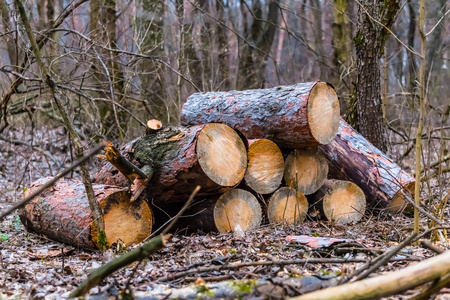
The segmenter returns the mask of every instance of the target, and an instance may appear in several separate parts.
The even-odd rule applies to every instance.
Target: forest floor
[[[376,212],[365,216],[360,223],[350,226],[340,227],[323,221],[309,220],[299,226],[263,226],[242,236],[236,236],[232,234],[197,234],[186,236],[175,234],[167,241],[168,246],[139,265],[134,264],[115,273],[89,292],[91,296],[100,294],[114,296],[129,287],[137,296],[140,292],[154,293],[156,299],[187,286],[203,287],[205,283],[234,279],[270,279],[277,288],[256,291],[247,298],[274,299],[296,295],[308,288],[307,284],[296,286],[282,279],[315,276],[315,284],[322,284],[346,274],[351,274],[367,260],[392,248],[411,234],[413,219],[405,214],[395,215]],[[57,299],[66,298],[91,271],[129,249],[112,249],[104,253],[85,251],[61,244],[26,231],[15,212],[0,223],[0,299]],[[67,136],[62,129],[50,129],[32,133],[13,128],[0,136],[0,211],[7,209],[20,199],[24,190],[32,182],[41,177],[54,175],[65,167],[70,157]],[[401,269],[413,263],[437,255],[430,250],[421,246],[409,246],[404,248],[395,256],[395,260],[377,270],[373,275]],[[330,237],[352,240],[344,244],[337,244],[328,248],[316,249],[304,245],[286,242],[286,237],[291,235],[308,235],[316,237]],[[351,258],[362,259],[360,263],[316,263],[300,264],[301,260],[309,258],[339,258],[343,260]],[[230,267],[226,270],[219,270],[217,266],[246,262],[269,261],[276,262],[294,260],[294,264],[250,265],[243,267]],[[443,186],[432,180],[432,185],[424,192],[423,199],[428,199],[429,192],[437,200],[442,191],[448,190],[449,186]],[[406,299],[418,291],[410,291],[388,299]],[[450,289],[443,289],[437,299],[450,299]],[[245,290],[254,281],[242,281],[243,285],[238,288]],[[450,249],[449,243],[437,242],[441,248]],[[450,216],[447,208],[444,220],[448,220]],[[204,297],[208,296],[208,290],[204,289]],[[30,149],[30,143],[39,148]],[[423,218],[423,227],[428,226]]]

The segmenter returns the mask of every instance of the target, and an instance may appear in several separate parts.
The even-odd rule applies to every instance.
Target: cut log
[[[268,207],[268,218],[270,223],[278,224],[280,223],[297,224],[301,223],[305,220],[308,209],[308,202],[305,196],[301,192],[297,191],[293,188],[286,187],[282,187],[273,194],[269,200]]]
[[[177,201],[181,202],[185,201],[195,185],[200,185],[202,189],[197,196],[203,196],[223,192],[239,183],[243,179],[247,165],[247,150],[241,137],[231,128],[223,124],[209,124],[189,127],[172,126],[163,128],[153,134],[142,137],[133,143],[130,151],[127,155],[129,159],[147,174],[154,174],[148,182],[146,190],[142,192],[141,197],[158,205],[165,202]],[[99,183],[106,183],[113,182],[120,185],[127,184],[123,182],[124,176],[112,170],[110,166],[105,166],[95,180]]]
[[[318,190],[326,180],[328,173],[328,163],[325,157],[319,152],[317,148],[306,148],[304,149],[296,149],[290,153],[286,160],[285,165],[284,178],[288,186],[296,189],[306,195],[312,194]]]
[[[284,159],[281,151],[275,143],[266,139],[261,139],[257,140],[249,140],[248,161],[248,167],[244,178],[248,186],[256,192],[262,194],[269,194],[275,191],[280,185],[283,177],[284,167]]]
[[[366,206],[366,198],[364,192],[355,184],[349,181],[335,180],[327,180],[319,190],[314,194],[309,196],[308,199],[314,208],[318,208],[322,215],[328,220],[333,222],[338,225],[343,225],[357,222],[361,219],[365,212]]]
[[[224,233],[230,231],[242,230],[243,231],[256,228],[256,227],[260,226],[262,219],[262,212],[260,204],[254,195],[247,191],[240,189],[234,189],[226,192],[218,199],[214,207],[213,213],[215,226],[220,233]]]
[[[392,212],[399,212],[403,210],[406,205],[402,191],[413,191],[415,182],[414,178],[404,171],[391,159],[374,146],[342,119],[341,119],[338,133],[334,141],[327,145],[323,145],[318,148],[328,160],[330,169],[329,174],[331,178],[351,181],[357,184],[365,193],[368,205],[378,208],[385,209]]]
[[[181,114],[181,123],[187,125],[205,124],[216,122],[226,124],[240,131],[249,139],[267,138],[274,141],[282,148],[298,148],[330,143],[336,135],[339,124],[339,104],[337,96],[334,90],[329,84],[322,82],[309,82],[288,86],[283,86],[267,89],[221,92],[195,93],[188,98],[183,107]]]
[[[92,217],[84,187],[81,182],[74,180],[61,180],[27,204],[19,214],[22,222],[29,231],[45,235],[54,240],[85,249],[96,249],[97,233],[92,225]],[[93,188],[103,213],[107,240],[109,246],[115,243],[123,243],[127,245],[139,243],[151,234],[153,221],[151,209],[145,201],[130,202],[130,195],[125,188],[94,184]],[[50,179],[42,178],[34,183],[25,193],[24,198]]]

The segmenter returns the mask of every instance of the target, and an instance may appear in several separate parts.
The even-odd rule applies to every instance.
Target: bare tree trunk
[[[383,151],[387,151],[387,142],[382,115],[382,107],[380,87],[380,60],[388,34],[387,28],[391,27],[395,19],[397,11],[399,10],[399,0],[382,2],[371,0],[363,0],[360,5],[358,12],[359,18],[357,34],[354,39],[356,48],[357,58],[357,109],[358,127],[360,132],[364,136],[378,148]],[[381,22],[384,26],[380,26],[376,21]]]
[[[408,38],[408,46],[412,49],[414,49],[415,40],[416,22],[416,12],[413,6],[412,0],[408,0],[407,3],[409,15]],[[408,90],[413,91],[417,85],[416,80],[417,65],[415,61],[415,56],[409,51],[407,51],[408,63],[409,79],[408,86]]]
[[[0,15],[2,19],[3,31],[1,32],[6,32],[10,30],[12,30],[12,25],[10,22],[10,14],[8,6],[5,0],[0,0]],[[6,42],[10,63],[12,65],[17,64],[16,59],[16,48],[15,50],[16,45],[12,40],[13,34],[9,34],[10,38],[7,39]]]

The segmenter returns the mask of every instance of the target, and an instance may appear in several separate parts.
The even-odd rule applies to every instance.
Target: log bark
[[[355,183],[364,191],[369,206],[388,210],[392,212],[398,212],[403,210],[406,205],[402,191],[414,191],[414,178],[404,171],[391,159],[368,141],[348,124],[341,119],[338,133],[334,141],[327,145],[319,146],[320,151],[328,160],[330,169],[328,174],[331,178],[351,181]]]
[[[126,147],[131,152],[127,153],[128,159],[146,173],[153,173],[152,177],[148,182],[147,188],[142,192],[141,197],[149,202],[157,205],[170,202],[184,202],[195,186],[200,184],[201,188],[198,197],[223,192],[229,188],[236,185],[243,179],[247,165],[247,150],[243,141],[236,131],[223,124],[208,124],[189,127],[182,127],[178,126],[166,127],[153,134],[142,137]],[[101,170],[96,179],[100,183],[113,183],[124,186],[129,184],[124,176],[107,165]]]
[[[234,189],[226,192],[218,199],[214,207],[213,216],[214,214],[214,222],[217,229],[221,234],[230,231],[235,231],[240,230],[244,231],[255,228],[261,225],[262,217],[262,212],[260,204],[254,195],[247,191],[240,189]]]
[[[306,195],[312,194],[318,190],[326,180],[328,173],[328,163],[325,157],[315,148],[296,149],[289,154],[286,160],[285,165],[284,178],[288,186],[296,189]]]
[[[61,180],[27,204],[19,214],[22,222],[28,230],[39,234],[43,234],[54,240],[85,249],[98,249],[97,241],[98,233],[93,225],[93,220],[83,183],[75,180]],[[131,195],[124,188],[112,186],[94,184],[93,188],[98,202],[103,214],[106,236],[109,246],[115,243],[124,243],[128,245],[138,243],[151,234],[153,219],[152,212],[147,203],[143,201],[130,202]],[[25,193],[24,198],[50,179],[42,178],[34,183]]]
[[[328,220],[333,222],[338,225],[343,225],[358,222],[364,216],[366,205],[366,198],[363,191],[355,184],[349,181],[335,180],[327,180],[319,190],[308,198],[309,202],[316,208],[318,208],[322,215]]]
[[[240,131],[249,139],[267,138],[275,142],[282,148],[298,148],[330,143],[334,138],[338,129],[339,117],[339,104],[337,96],[333,88],[325,82],[310,82],[308,83],[300,83],[290,86],[283,86],[267,89],[221,92],[195,93],[189,97],[183,107],[181,114],[182,124],[189,125],[204,124],[216,122],[226,124]]]
[[[261,139],[257,140],[249,140],[248,161],[248,167],[244,178],[248,186],[256,192],[262,194],[269,194],[275,191],[280,185],[283,178],[284,166],[284,159],[281,151],[275,143],[267,139]]]
[[[299,300],[310,300],[320,299],[324,300],[343,299],[354,300],[373,299],[377,299],[388,296],[394,295],[440,278],[450,273],[450,251],[446,251],[445,253],[418,263],[395,272],[391,272],[384,275],[321,290],[306,294],[292,299]]]
[[[305,220],[308,209],[308,202],[305,196],[300,192],[292,188],[286,187],[282,187],[273,194],[269,200],[267,209],[269,222],[275,224],[284,223],[297,225]]]

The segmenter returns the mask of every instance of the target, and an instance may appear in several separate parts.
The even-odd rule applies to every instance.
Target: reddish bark
[[[402,197],[400,191],[403,189],[412,190],[415,181],[414,178],[404,171],[390,158],[365,139],[362,135],[355,131],[351,126],[341,119],[338,133],[333,142],[327,145],[318,146],[328,160],[330,168],[329,173],[332,178],[351,181],[357,184],[365,193],[367,202],[371,207],[386,208],[392,211],[400,210],[403,203]]]
[[[186,125],[191,125],[213,123],[224,123],[240,131],[249,139],[267,138],[277,143],[280,147],[293,148],[298,148],[306,146],[313,146],[331,142],[337,133],[339,114],[339,105],[337,97],[333,89],[324,83],[310,82],[308,83],[300,83],[290,86],[283,86],[267,89],[221,92],[195,93],[189,97],[183,107],[181,115],[181,122]]]

